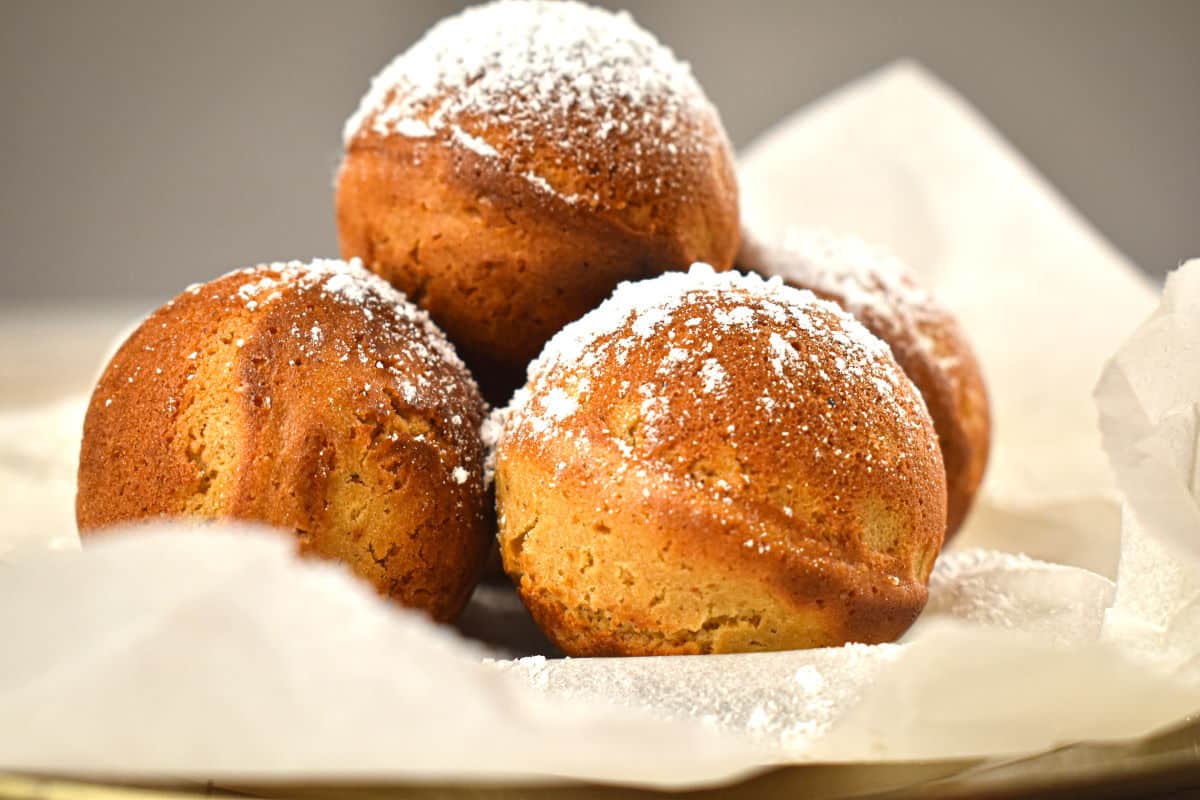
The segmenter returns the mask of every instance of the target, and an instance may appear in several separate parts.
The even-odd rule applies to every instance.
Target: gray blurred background
[[[0,2],[0,154],[0,239],[5,253],[0,300],[7,307],[166,297],[190,282],[263,260],[335,254],[330,181],[339,156],[341,127],[376,71],[438,18],[462,6],[453,2],[149,2]],[[1122,250],[1150,273],[1161,274],[1188,256],[1200,255],[1200,2],[1065,0],[1050,2],[628,2],[619,3],[688,61],[720,110],[735,145],[744,145],[775,120],[865,72],[900,57],[914,57],[961,91]]]

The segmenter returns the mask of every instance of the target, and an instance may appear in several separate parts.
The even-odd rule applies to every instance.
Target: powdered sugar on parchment
[[[492,667],[516,675],[561,702],[598,700],[639,709],[652,709],[655,715],[667,719],[690,720],[731,736],[742,738],[784,757],[801,757],[815,740],[827,732],[843,714],[859,700],[864,688],[880,671],[888,669],[902,653],[901,646],[852,644],[842,647],[784,653],[758,653],[712,657],[662,659],[552,660],[537,655],[513,661],[488,661]]]

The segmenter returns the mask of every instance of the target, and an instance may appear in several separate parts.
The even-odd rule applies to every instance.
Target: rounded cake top
[[[775,279],[713,269],[698,263],[688,273],[668,273],[647,281],[622,284],[608,301],[556,335],[529,369],[528,383],[491,422],[498,469],[515,463],[543,471],[539,480],[594,492],[599,503],[619,492],[658,515],[704,518],[739,531],[734,550],[774,559],[825,558],[852,565],[866,559],[904,580],[925,579],[945,527],[945,478],[937,437],[921,396],[894,359],[888,346],[836,305]]]
[[[246,312],[265,312],[286,293],[315,296],[336,303],[362,318],[362,326],[352,325],[334,339],[315,316],[311,321],[297,318],[287,330],[307,359],[334,350],[342,364],[351,360],[385,369],[399,379],[406,401],[420,407],[433,407],[443,400],[439,395],[455,390],[464,381],[477,391],[474,380],[449,341],[424,310],[411,303],[403,293],[366,269],[358,258],[347,261],[324,259],[270,263],[233,271],[211,283],[189,286],[185,293],[196,295],[212,289],[212,299],[220,299],[218,287],[238,285],[227,301],[243,303]],[[404,371],[399,366],[383,364],[378,358],[383,349],[407,349],[415,359]]]
[[[776,276],[835,300],[849,313],[873,327],[884,327],[889,332],[902,330],[914,339],[913,344],[928,350],[938,349],[923,333],[922,327],[930,323],[938,323],[948,315],[929,291],[922,286],[911,268],[889,252],[855,236],[824,231],[787,228],[779,238],[768,241],[748,232],[743,232],[742,248],[738,261],[743,268],[755,269],[768,276]]]
[[[297,261],[271,263],[233,271],[204,284],[194,284],[150,315],[114,355],[97,390],[97,399],[105,412],[120,413],[124,404],[162,395],[164,408],[172,414],[183,402],[183,393],[214,353],[228,352],[225,368],[240,382],[248,402],[268,409],[283,396],[273,396],[272,384],[288,385],[286,391],[327,392],[326,406],[339,406],[345,399],[386,410],[398,404],[445,420],[447,435],[460,447],[472,447],[486,408],[474,380],[448,340],[426,314],[385,281],[366,270],[360,262],[319,259],[308,263]]]
[[[574,430],[578,410],[594,396],[604,396],[607,404],[637,400],[637,447],[631,449],[615,432],[611,438],[628,455],[651,455],[659,443],[669,448],[695,438],[688,433],[702,416],[737,418],[734,425],[715,428],[722,439],[746,448],[768,451],[801,443],[807,436],[781,442],[772,438],[801,423],[813,398],[819,398],[820,425],[830,429],[830,455],[849,455],[856,447],[838,447],[831,439],[854,439],[868,447],[870,430],[886,426],[889,438],[904,430],[923,430],[929,419],[919,396],[894,360],[888,347],[841,309],[808,291],[788,287],[778,278],[766,280],[754,274],[715,271],[706,264],[694,264],[688,273],[668,273],[647,281],[623,283],[606,302],[553,337],[529,368],[529,382],[499,416],[503,437],[535,443],[584,434]],[[932,438],[921,435],[906,444],[926,450]]]
[[[301,551],[342,558],[383,592],[446,619],[461,607],[485,550],[485,452],[478,433],[486,408],[467,370],[426,314],[356,262],[320,260],[266,264],[233,272],[189,288],[150,315],[121,346],[98,381],[87,413],[81,450],[77,518],[81,530],[99,529],[134,519],[183,516],[258,520],[295,532]]]
[[[666,191],[669,180],[652,167],[654,160],[706,159],[717,134],[722,147],[728,147],[716,113],[691,73],[691,68],[623,12],[615,13],[571,1],[499,0],[442,20],[378,75],[342,132],[347,148],[359,135],[400,136],[412,139],[444,138],[525,178],[540,189],[572,203],[598,205],[606,200],[587,183],[572,179],[572,173],[602,171],[614,182],[647,181],[646,190]]]
[[[920,391],[932,417],[940,441],[949,490],[948,530],[951,535],[963,522],[984,475],[990,448],[990,413],[983,373],[961,325],[950,311],[920,285],[916,273],[896,257],[853,236],[787,228],[779,237],[765,241],[750,233],[744,235],[738,265],[776,276],[840,304],[891,347],[897,361]]]

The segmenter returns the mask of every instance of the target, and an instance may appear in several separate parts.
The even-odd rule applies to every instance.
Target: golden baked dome
[[[239,271],[187,290],[148,317],[114,355],[96,386],[86,417],[79,471],[77,519],[83,534],[129,521],[178,516],[254,520],[295,532],[300,551],[340,559],[386,594],[443,620],[453,617],[467,601],[490,545],[483,446],[478,432],[485,408],[473,380],[440,331],[396,290],[354,262],[276,263]]]
[[[336,207],[343,256],[356,256],[407,293],[442,326],[494,397],[518,386],[525,367],[552,334],[599,303],[622,280],[644,277],[702,259],[726,268],[732,265],[739,238],[736,187],[729,144],[718,116],[686,65],[626,15],[567,1],[501,0],[443,20],[378,75],[344,130],[346,154],[337,178]]]
[[[964,521],[984,476],[990,448],[990,412],[984,377],[963,329],[954,316],[923,287],[912,269],[890,254],[855,237],[824,232],[791,229],[771,243],[745,232],[738,262],[741,269],[753,269],[767,276],[778,276],[791,285],[837,303],[890,346],[897,361],[921,393],[930,412],[941,448],[948,487],[947,538],[953,535]]]
[[[527,385],[495,420],[497,502],[503,562],[534,618],[555,643],[571,655],[629,655],[767,650],[893,640],[908,628],[925,603],[927,581],[945,530],[945,479],[935,432],[920,396],[883,343],[835,305],[773,280],[696,265],[689,271],[621,285],[608,301],[555,336],[531,366]]]

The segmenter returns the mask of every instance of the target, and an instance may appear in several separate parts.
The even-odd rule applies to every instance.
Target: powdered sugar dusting
[[[578,409],[578,402],[561,388],[555,387],[541,401],[547,417],[554,421],[561,421],[575,413]]]
[[[487,662],[492,668],[514,674],[559,702],[598,701],[620,704],[643,712],[650,706],[659,717],[696,724],[731,737],[742,737],[784,761],[811,758],[813,743],[835,726],[860,701],[863,691],[889,670],[904,652],[903,646],[850,644],[840,647],[778,653],[729,654],[717,658],[548,660],[541,656]]]
[[[869,400],[869,414],[850,424],[870,429],[875,420],[888,420],[889,431],[916,431],[923,423],[919,398],[910,390],[897,390],[908,381],[892,359],[888,347],[837,306],[774,279],[733,272],[716,273],[706,264],[695,264],[688,273],[668,273],[647,281],[621,284],[609,300],[553,337],[530,367],[527,388],[516,393],[508,409],[492,418],[494,439],[531,438],[547,442],[584,435],[569,422],[592,392],[591,368],[598,364],[643,364],[652,352],[659,380],[634,384],[619,382],[616,402],[637,402],[638,441],[653,448],[662,424],[729,397],[736,399],[747,368],[765,382],[748,396],[755,412],[769,420],[781,413],[794,413],[797,398],[815,391],[829,398],[829,411],[838,407],[838,394],[851,393]],[[847,458],[851,449],[839,446],[833,417],[819,421],[825,434],[816,441],[816,458]],[[634,455],[631,443],[614,434],[612,443],[627,456]],[[731,424],[724,435],[733,448],[744,433]],[[796,441],[818,435],[805,424],[796,433]],[[721,352],[736,360],[739,370],[722,363]],[[756,359],[767,367],[766,373],[749,367]],[[673,406],[672,397],[687,397],[684,407]],[[888,466],[881,461],[867,466],[867,471]],[[801,357],[800,345],[810,356]]]
[[[295,261],[266,264],[230,273],[248,278],[237,290],[236,297],[246,301],[247,310],[256,311],[281,298],[281,290],[290,288],[302,291],[315,291],[340,302],[356,307],[370,320],[381,306],[386,307],[389,312],[418,325],[423,331],[427,345],[437,357],[459,370],[466,370],[454,348],[425,312],[407,300],[404,294],[376,275],[365,269],[358,258],[347,261],[320,258],[310,262]],[[295,325],[293,335],[308,337],[313,345],[321,345],[323,333],[318,324],[301,330]]]
[[[421,120],[415,119],[399,119],[394,122],[395,133],[408,138],[429,138],[434,136],[435,132],[428,124]]]
[[[807,330],[815,330],[811,309],[818,308],[835,315],[841,324],[838,330],[828,330],[828,335],[839,338],[844,347],[853,347],[866,356],[875,357],[887,352],[887,347],[834,305],[820,300],[810,292],[789,288],[778,278],[764,279],[756,275],[733,272],[716,273],[709,264],[697,263],[687,273],[669,272],[648,281],[622,283],[601,306],[566,327],[548,342],[540,355],[529,367],[530,380],[560,364],[572,364],[584,359],[586,351],[597,341],[628,325],[633,338],[649,338],[671,320],[678,309],[699,294],[727,294],[746,298],[747,302],[729,309],[715,308],[712,313],[717,323],[724,327],[753,329],[761,316],[776,322],[781,308],[789,315],[789,323]],[[612,346],[619,352],[632,346],[632,338],[616,341]],[[784,341],[783,346],[796,358],[796,352]],[[684,325],[693,327],[689,318]]]
[[[703,391],[709,394],[721,392],[724,388],[727,376],[723,368],[718,360],[714,358],[710,358],[705,360],[701,368],[701,375],[703,379]]]
[[[947,316],[932,295],[920,285],[912,269],[889,253],[854,236],[789,228],[777,241],[766,242],[748,234],[739,261],[745,266],[834,298],[851,314],[894,343],[909,340],[934,355],[935,345],[924,336],[923,327]]]
[[[788,361],[799,360],[799,355],[794,347],[785,339],[777,333],[772,332],[769,338],[769,342],[771,353],[771,364],[778,375],[782,376],[786,374],[785,365]],[[838,357],[835,361],[835,366],[845,370],[846,366],[844,358]]]
[[[117,412],[136,395],[157,392],[166,398],[163,409],[173,417],[185,407],[188,388],[205,369],[213,367],[234,379],[232,390],[251,414],[287,414],[301,396],[304,403],[314,402],[381,438],[392,420],[400,422],[416,442],[434,442],[444,460],[444,481],[477,490],[485,482],[485,449],[481,446],[479,425],[487,410],[472,377],[445,336],[424,311],[409,302],[402,293],[355,261],[319,259],[264,264],[231,272],[209,283],[193,285],[151,315],[123,347],[144,334],[144,350],[176,353],[177,364],[165,360],[149,367],[114,356],[103,379],[117,388],[101,407]],[[176,316],[185,305],[190,307],[183,322]],[[303,396],[310,385],[317,396]],[[278,420],[264,419],[262,425],[275,425]],[[397,441],[395,430],[387,440]]]
[[[339,363],[356,362],[361,366],[351,375],[373,370],[379,377],[357,383],[354,392],[363,396],[358,402],[376,403],[382,416],[393,414],[395,401],[443,418],[443,429],[463,453],[478,447],[478,429],[462,415],[461,402],[479,402],[477,421],[484,411],[473,380],[451,344],[425,311],[408,301],[404,295],[381,278],[365,269],[359,260],[318,259],[311,262],[296,261],[272,263],[236,271],[206,286],[215,286],[232,279],[237,288],[228,299],[240,303],[252,314],[265,314],[285,298],[314,294],[351,308],[359,321],[351,315],[347,330],[335,335],[336,324],[323,324],[302,307],[289,306],[290,326],[284,329],[300,354],[288,366],[333,358]],[[470,477],[461,464],[448,473],[448,478],[461,485]],[[483,480],[483,463],[476,462],[475,476]],[[251,342],[238,339],[238,347],[249,347]],[[262,405],[269,409],[271,399],[265,398]]]
[[[480,428],[479,433],[486,452],[484,471],[485,484],[491,485],[494,477],[496,462],[496,449],[503,431],[505,418],[508,412],[507,408],[501,407],[494,410],[483,419]],[[524,392],[524,388],[517,391]]]
[[[501,160],[511,174],[522,176],[541,191],[553,193],[568,202],[601,202],[602,197],[582,198],[549,180],[564,171],[580,171],[607,146],[635,142],[627,156],[613,164],[625,181],[641,181],[638,166],[654,156],[673,160],[702,154],[710,145],[703,131],[721,129],[715,111],[704,96],[688,67],[623,12],[615,13],[574,2],[546,2],[542,0],[499,0],[442,20],[375,78],[355,113],[347,120],[343,134],[347,148],[362,131],[420,139],[441,137],[486,158]],[[682,187],[660,186],[661,177],[644,176],[653,190],[680,191]],[[554,173],[540,174],[532,165],[550,162]]]

